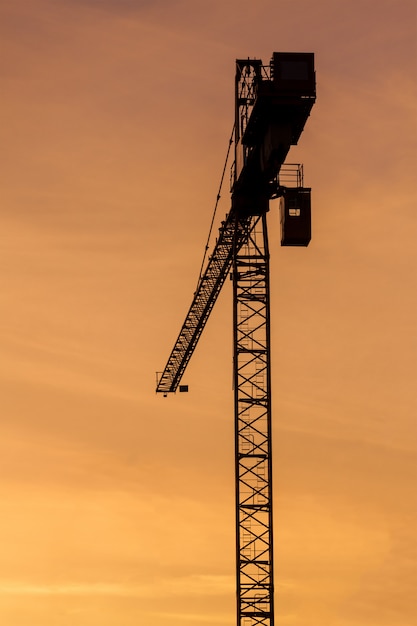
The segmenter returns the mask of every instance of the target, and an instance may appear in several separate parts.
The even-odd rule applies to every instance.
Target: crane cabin
[[[282,189],[282,194],[280,198],[281,246],[308,246],[311,239],[311,188],[297,187],[299,188],[287,188]]]

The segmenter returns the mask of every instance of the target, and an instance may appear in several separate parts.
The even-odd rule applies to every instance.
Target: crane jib
[[[157,383],[156,392],[165,394],[175,392],[178,387],[187,365],[195,349],[202,332],[231,267],[234,251],[240,248],[245,240],[246,228],[250,220],[250,216],[241,217],[237,218],[236,213],[232,210],[226,217],[219,231],[219,236],[212,254],[209,259],[205,270],[200,280],[191,305],[182,327],[163,371]]]

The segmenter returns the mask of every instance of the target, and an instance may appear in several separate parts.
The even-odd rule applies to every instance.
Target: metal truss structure
[[[246,226],[247,232],[244,243],[234,256],[233,269],[234,349],[235,440],[236,516],[237,625],[242,626],[274,626],[273,587],[272,463],[271,444],[271,406],[269,272],[269,258],[266,213],[259,216],[253,216]]]
[[[200,279],[189,310],[164,370],[160,376],[157,385],[157,391],[166,394],[176,391],[184,371],[192,355],[230,269],[232,265],[234,251],[239,250],[246,237],[247,227],[250,222],[250,216],[237,221],[235,212],[231,211],[226,217],[219,230],[219,236],[212,254],[209,259],[204,273]]]

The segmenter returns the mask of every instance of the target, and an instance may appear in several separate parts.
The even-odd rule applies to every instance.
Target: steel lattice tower
[[[233,267],[234,355],[235,439],[236,514],[237,622],[239,626],[274,626],[273,587],[272,463],[271,440],[270,327],[269,262],[266,215],[253,216],[247,227],[246,243],[235,253]]]

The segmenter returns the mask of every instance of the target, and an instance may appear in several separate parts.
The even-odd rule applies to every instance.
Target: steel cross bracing
[[[247,224],[247,235],[244,243],[236,253],[233,262],[234,325],[234,370],[235,426],[236,498],[237,602],[237,626],[274,626],[273,587],[272,472],[271,439],[270,328],[269,281],[269,257],[266,218],[265,212],[262,216],[253,216]]]
[[[184,371],[192,355],[209,316],[231,267],[234,251],[239,249],[246,236],[246,226],[250,221],[250,217],[241,218],[237,221],[232,210],[226,217],[219,231],[219,236],[213,252],[208,261],[207,266],[199,282],[189,310],[164,370],[158,381],[156,391],[164,393],[175,392],[178,386]]]

